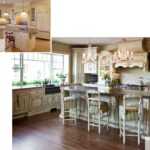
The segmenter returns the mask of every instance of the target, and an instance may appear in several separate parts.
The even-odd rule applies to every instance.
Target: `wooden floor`
[[[34,48],[32,52],[50,52],[50,41],[48,40],[36,39],[35,44],[35,50]],[[21,50],[17,48],[10,47],[6,49],[6,52],[23,52]]]
[[[59,117],[59,113],[60,112],[56,111],[54,112],[46,113],[42,114],[32,117],[24,119],[14,121],[13,124],[13,150],[144,150],[144,142],[143,140],[140,147],[137,146],[137,139],[133,137],[129,137],[127,140],[127,144],[125,145],[122,144],[122,140],[118,137],[119,133],[118,129],[109,128],[108,132],[104,127],[101,134],[99,135],[96,128],[91,130],[89,133],[87,130],[87,122],[82,121],[78,120],[76,125],[74,125],[71,121],[67,123],[63,126],[62,121]]]

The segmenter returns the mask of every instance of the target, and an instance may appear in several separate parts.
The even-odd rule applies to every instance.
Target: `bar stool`
[[[133,93],[129,93],[125,95],[124,94],[123,101],[123,105],[120,105],[119,108],[119,117],[120,133],[120,137],[123,136],[123,144],[125,144],[126,140],[126,136],[137,136],[138,138],[138,145],[140,145],[140,128],[142,117],[141,118],[142,114],[142,95],[140,93],[136,93],[132,92]],[[126,134],[126,123],[129,122],[134,122],[132,121],[137,122],[138,126],[138,133],[136,134]]]
[[[67,95],[66,97],[65,90],[64,92],[63,88],[61,88],[61,103],[62,107],[61,105],[62,112],[63,124],[65,124],[65,121],[68,120],[74,120],[76,124],[77,112],[77,103],[76,98],[72,95]],[[74,116],[70,118],[68,114],[70,114],[71,109],[72,110],[74,111],[71,112]]]
[[[97,127],[98,127],[98,131],[100,135],[101,131],[101,129],[102,125],[101,127],[102,122],[101,122],[103,118],[107,118],[106,119],[104,126],[107,126],[107,130],[108,130],[109,116],[109,107],[108,103],[101,100],[100,93],[94,90],[88,90],[87,93],[88,110],[88,131],[90,131],[90,126]],[[96,114],[98,117],[98,123],[96,123]],[[91,118],[92,116],[92,120],[91,122]]]
[[[15,38],[13,34],[13,32],[5,32],[6,36],[6,41],[9,42],[10,45],[12,42],[14,49],[15,47]]]

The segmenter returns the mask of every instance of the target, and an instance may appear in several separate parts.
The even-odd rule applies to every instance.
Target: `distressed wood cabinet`
[[[56,93],[54,94],[50,94],[45,96],[45,107],[48,107],[52,109],[53,108],[57,108],[58,110],[61,106],[61,99],[60,101],[61,97],[60,99],[61,94],[60,93]]]
[[[13,94],[13,114],[14,116],[19,114],[23,115],[27,114],[28,110],[28,95],[24,94],[26,93],[21,93],[15,92]]]
[[[60,93],[56,93],[45,95],[45,88],[43,87],[39,88],[23,89],[21,89],[13,90],[13,118],[18,118],[26,116],[30,116],[42,113],[47,112],[54,108],[59,109],[61,106],[61,102]]]

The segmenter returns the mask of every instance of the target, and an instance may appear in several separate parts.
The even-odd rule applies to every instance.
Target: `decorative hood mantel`
[[[122,61],[122,62],[115,63],[115,68],[121,67],[125,68],[130,67],[128,68],[136,67],[143,68],[144,71],[147,71],[148,69],[148,53],[146,52],[142,52],[144,53],[138,53],[133,55],[133,59],[130,61],[131,60],[126,61]]]

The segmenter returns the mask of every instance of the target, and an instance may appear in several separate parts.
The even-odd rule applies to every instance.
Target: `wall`
[[[54,42],[53,40],[52,45],[52,51],[55,52],[62,53],[66,53],[71,52],[71,46],[69,45],[57,42]]]
[[[71,65],[72,60],[71,47],[70,45],[65,44],[57,42],[54,42],[53,40],[52,45],[52,51],[53,53],[68,54],[69,56],[69,65],[68,63],[69,67],[69,74],[68,76],[69,80],[69,84],[71,82],[72,78],[72,63]]]
[[[128,42],[127,40],[127,49],[130,51],[134,51],[132,52],[139,53],[145,51],[150,51],[150,38],[144,38],[140,40],[130,41]],[[118,49],[118,45],[119,43],[115,44],[114,44],[99,46],[100,51],[101,50],[107,50],[112,51],[112,52],[117,50]]]
[[[0,4],[1,15],[3,15],[4,12],[10,13],[8,14],[11,15],[11,9],[14,7],[11,5],[4,5]]]

